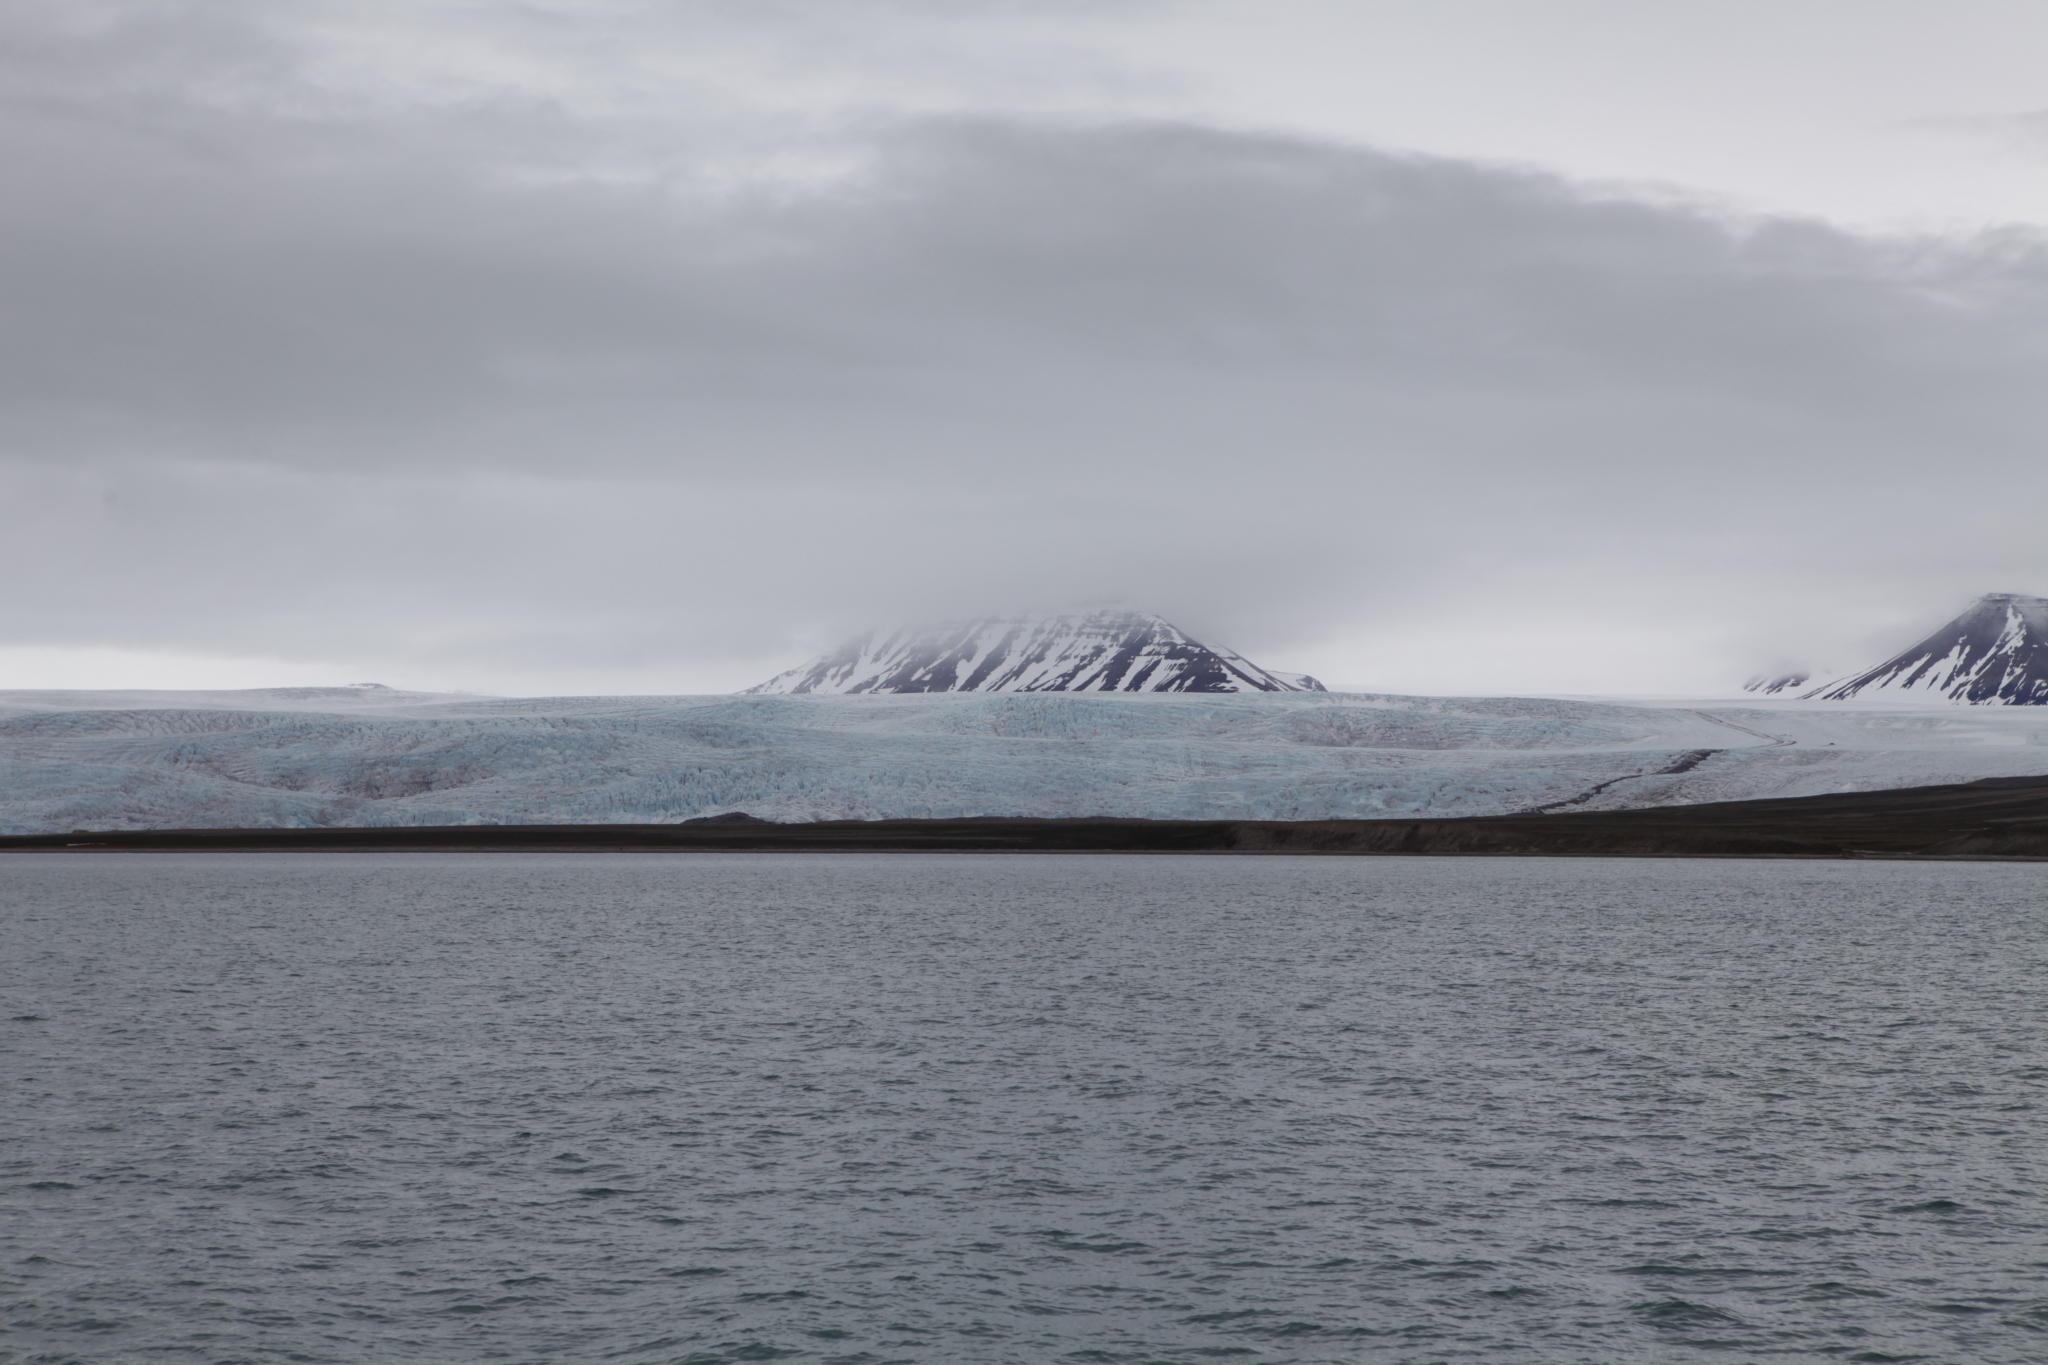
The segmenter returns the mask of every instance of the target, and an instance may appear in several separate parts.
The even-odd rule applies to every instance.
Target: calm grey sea
[[[10,1362],[1199,1362],[2041,1361],[2048,1358],[2048,866],[1599,860],[743,855],[105,855],[15,855],[0,862],[4,1115],[0,1115],[0,1358]]]

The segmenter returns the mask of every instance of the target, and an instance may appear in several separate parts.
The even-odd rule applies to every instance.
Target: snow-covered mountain
[[[1908,650],[1860,674],[1816,689],[1807,696],[1828,700],[1867,699],[1887,695],[1949,699],[1973,704],[2048,705],[2048,599],[2011,594],[1989,594],[1977,600],[1968,610]]]
[[[935,627],[864,635],[814,660],[745,691],[752,695],[925,693],[934,692],[1181,692],[1214,693],[1325,691],[1322,684],[1308,675],[1269,672],[1229,650],[1196,641],[1158,616],[1140,612],[1102,611],[1032,619],[994,617]]]

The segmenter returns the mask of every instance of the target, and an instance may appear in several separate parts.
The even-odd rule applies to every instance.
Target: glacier
[[[0,691],[0,830],[10,834],[147,828],[667,822],[740,810],[777,821],[986,816],[1313,819],[1496,814],[1529,809],[1596,810],[2048,775],[2048,710],[1939,704],[1507,697],[1417,697],[1327,692],[1145,693],[1056,692],[496,698],[352,688],[296,688],[210,693]]]

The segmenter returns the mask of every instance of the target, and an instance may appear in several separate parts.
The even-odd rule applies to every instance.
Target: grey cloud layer
[[[370,106],[294,85],[300,57],[225,9],[221,27],[55,42],[11,82],[0,259],[0,424],[10,577],[65,588],[16,598],[3,623],[15,643],[131,643],[510,670],[535,657],[674,668],[685,685],[875,619],[1018,604],[1127,599],[1304,667],[1332,640],[1551,615],[1579,630],[1678,600],[1735,656],[1817,620],[1855,623],[1989,589],[2048,590],[2038,533],[2048,253],[2025,233],[1965,242],[1863,240],[1807,222],[1725,222],[1684,206],[1593,193],[1537,173],[1190,126],[985,118],[877,118],[803,129],[590,118],[543,99]]]

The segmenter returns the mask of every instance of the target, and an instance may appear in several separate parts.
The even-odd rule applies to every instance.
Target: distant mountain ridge
[[[1909,649],[1864,672],[1804,693],[1806,697],[1831,700],[1887,695],[1938,697],[1978,705],[2048,705],[2048,598],[2001,593],[1982,596],[1969,609]],[[1750,690],[1779,691],[1783,681],[1773,679]]]
[[[1197,641],[1155,614],[1125,611],[1100,612],[1029,619],[994,617],[930,628],[870,633],[745,691],[746,695],[836,695],[950,692],[1154,692],[1222,693],[1326,691],[1322,683],[1307,675],[1273,673],[1226,649]]]
[[[1812,678],[1809,670],[1800,669],[1778,674],[1761,674],[1754,676],[1744,684],[1744,690],[1765,695],[1775,695],[1804,687]]]

